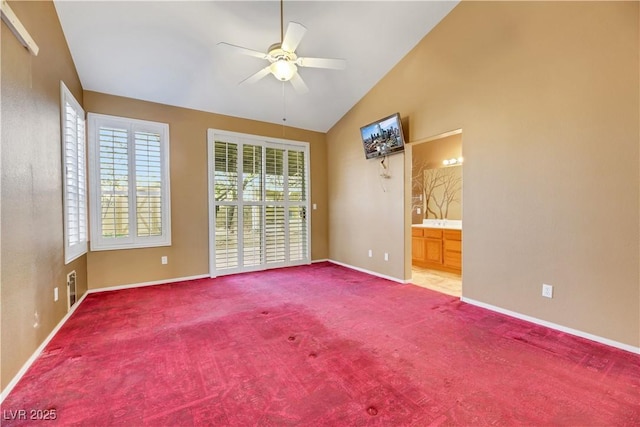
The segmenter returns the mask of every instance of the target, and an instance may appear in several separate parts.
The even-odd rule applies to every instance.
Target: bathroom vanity
[[[461,221],[451,220],[424,220],[422,224],[416,224],[412,225],[412,264],[421,267],[446,271],[454,273],[461,274],[462,256],[462,225]]]

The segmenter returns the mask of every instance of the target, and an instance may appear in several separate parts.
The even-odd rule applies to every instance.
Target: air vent
[[[67,276],[67,292],[68,312],[72,307],[76,302],[77,298],[76,293],[76,270],[70,272]]]

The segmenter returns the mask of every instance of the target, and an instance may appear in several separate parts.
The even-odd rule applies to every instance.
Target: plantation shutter
[[[306,205],[307,199],[306,191],[307,187],[306,178],[306,165],[304,153],[300,151],[289,150],[288,155],[288,191],[290,204],[289,213],[289,228],[291,231],[291,238],[289,242],[289,258],[292,260],[302,260],[308,257],[307,226],[308,222],[306,221],[307,209]]]
[[[263,151],[261,146],[249,144],[243,144],[242,183],[243,205],[243,266],[248,267],[260,266],[263,262],[263,236],[264,224],[263,219],[264,207],[261,203],[263,200]]]
[[[294,144],[270,140],[262,140],[252,136],[210,130],[210,209],[212,225],[210,229],[211,270],[213,275],[226,274],[309,262],[308,220],[306,216],[308,187],[307,176],[308,149],[306,145]]]
[[[108,127],[100,127],[99,132],[99,147],[101,216],[100,221],[102,237],[120,239],[129,238],[129,161],[128,130]]]
[[[135,132],[136,174],[136,214],[137,236],[141,237],[162,236],[162,201],[161,147],[161,139],[159,134],[148,132]]]
[[[238,144],[215,142],[215,175],[214,179],[215,185],[216,209],[215,235],[216,239],[216,264],[222,269],[229,269],[238,267],[239,262],[238,257],[238,169]]]
[[[67,263],[87,252],[87,211],[85,129],[84,111],[63,83],[61,84],[62,122],[63,182],[65,257],[65,262]]]
[[[266,148],[266,181],[267,185],[266,192],[266,246],[265,250],[267,263],[281,263],[285,261],[286,238],[285,229],[285,211],[284,207],[285,193],[285,181],[284,158],[285,150],[276,148]]]
[[[90,145],[92,194],[92,204],[95,212],[92,217],[92,250],[163,246],[171,245],[170,222],[168,125],[160,123],[94,114],[90,114]]]

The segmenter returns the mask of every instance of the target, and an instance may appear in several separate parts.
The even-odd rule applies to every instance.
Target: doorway
[[[420,141],[412,143],[410,215],[411,219],[411,283],[426,288],[457,297],[462,296],[462,171],[464,160],[462,153],[462,130],[457,130]]]

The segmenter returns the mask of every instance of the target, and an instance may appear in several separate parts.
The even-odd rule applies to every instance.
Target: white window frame
[[[61,153],[62,167],[64,250],[65,264],[68,264],[83,255],[87,253],[88,247],[87,188],[86,174],[87,170],[86,147],[86,123],[84,110],[63,82],[61,80],[60,85],[61,113]],[[82,120],[82,128],[80,133],[76,126],[76,134],[74,140],[67,140],[67,104],[75,114],[78,120]],[[78,219],[77,230],[73,230],[78,236],[78,242],[70,243],[70,238],[72,233],[70,221],[71,207],[68,201],[72,196],[75,200],[76,214]],[[73,185],[76,189],[76,194],[70,194],[69,187],[69,180],[73,180]],[[68,152],[73,152],[72,158],[67,157]]]
[[[209,271],[210,277],[214,277],[238,273],[264,270],[276,268],[300,265],[306,265],[311,263],[311,231],[312,225],[311,210],[310,151],[308,142],[267,137],[209,128],[207,136],[208,166],[209,241]],[[251,202],[248,203],[262,206],[273,205],[283,206],[287,209],[291,206],[305,206],[307,218],[306,243],[306,258],[296,261],[289,261],[289,242],[287,238],[285,253],[286,257],[284,262],[245,267],[242,263],[241,251],[238,249],[238,267],[220,270],[216,269],[216,233],[215,226],[216,218],[215,209],[216,205],[236,204],[236,202],[216,202],[214,191],[215,187],[214,144],[219,137],[224,141],[240,145],[247,144],[270,148],[284,149],[290,147],[297,151],[305,152],[305,168],[306,200],[298,202],[273,202],[269,201]],[[239,212],[242,205],[242,188],[240,188],[238,195]],[[242,150],[239,148],[238,167],[242,164]],[[238,247],[242,247],[243,243],[242,233],[239,233]],[[239,229],[242,225],[242,215],[239,214]],[[285,220],[288,225],[288,218],[285,214]],[[263,157],[263,169],[266,161]],[[287,189],[285,180],[285,193]]]
[[[88,113],[89,169],[90,190],[89,194],[90,208],[90,230],[91,234],[90,245],[92,251],[113,250],[167,246],[171,246],[171,210],[170,187],[170,157],[169,124],[94,113]],[[101,201],[99,142],[99,131],[101,126],[124,128],[128,133],[128,149],[130,154],[128,167],[129,175],[129,237],[110,238],[102,236]],[[136,170],[133,158],[135,160],[134,133],[139,131],[156,133],[160,135],[161,154],[162,212],[162,236],[137,236],[136,205]]]

